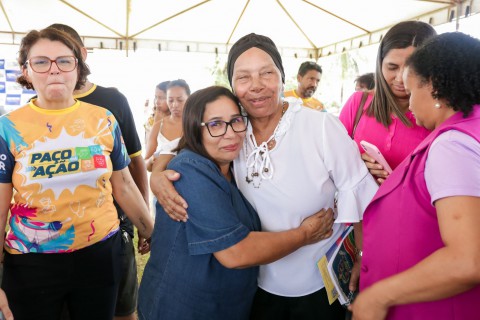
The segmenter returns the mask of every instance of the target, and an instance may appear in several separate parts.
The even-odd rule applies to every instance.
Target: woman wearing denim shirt
[[[248,319],[252,302],[257,288],[258,265],[271,262],[287,255],[302,246],[319,241],[330,235],[330,224],[324,224],[326,213],[324,209],[307,219],[297,228],[281,232],[260,232],[260,221],[256,212],[239,191],[232,176],[231,164],[242,148],[248,121],[241,113],[238,99],[225,87],[210,87],[193,93],[186,102],[183,120],[183,135],[178,146],[179,153],[167,167],[181,173],[182,177],[174,186],[189,203],[189,220],[185,223],[170,219],[162,207],[158,205],[150,259],[146,266],[140,287],[138,312],[140,319]]]

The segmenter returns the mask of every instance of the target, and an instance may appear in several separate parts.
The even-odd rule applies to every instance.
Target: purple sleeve
[[[454,196],[469,196],[480,197],[480,165],[480,143],[470,136],[455,130],[451,130],[444,133],[437,137],[430,148],[425,168],[425,179],[431,198],[432,205],[437,200],[445,197]]]

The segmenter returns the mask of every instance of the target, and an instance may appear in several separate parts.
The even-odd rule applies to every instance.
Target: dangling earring
[[[438,109],[442,106],[441,105],[438,101],[437,99],[437,101],[434,105],[435,108]]]

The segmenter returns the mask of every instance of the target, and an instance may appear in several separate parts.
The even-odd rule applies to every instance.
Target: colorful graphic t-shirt
[[[110,179],[112,171],[125,168],[130,160],[123,144],[121,133],[114,116],[106,109],[78,101],[71,107],[60,110],[49,110],[38,108],[32,101],[28,104],[0,118],[0,183],[12,183],[15,190],[14,202],[11,206],[10,229],[7,234],[4,247],[11,254],[36,252],[45,253],[55,253],[68,252],[89,246],[105,239],[117,231],[119,222],[113,201]]]
[[[132,112],[126,97],[115,88],[107,88],[93,84],[93,86],[86,92],[74,96],[75,99],[98,106],[102,107],[112,112],[121,130],[125,146],[130,158],[141,157],[142,147],[140,140],[138,136]],[[120,221],[120,228],[123,230],[128,232],[133,239],[134,236],[134,227],[132,223],[127,217],[117,202],[114,202]]]

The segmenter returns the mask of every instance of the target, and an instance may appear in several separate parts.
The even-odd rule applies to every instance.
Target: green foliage
[[[286,77],[285,82],[284,91],[287,91],[292,90],[297,88],[297,79],[296,75],[291,77],[290,78]]]
[[[216,55],[214,65],[212,68],[209,68],[214,79],[214,85],[223,86],[227,88],[231,88],[230,87],[228,80],[227,69],[227,63],[218,55]]]

